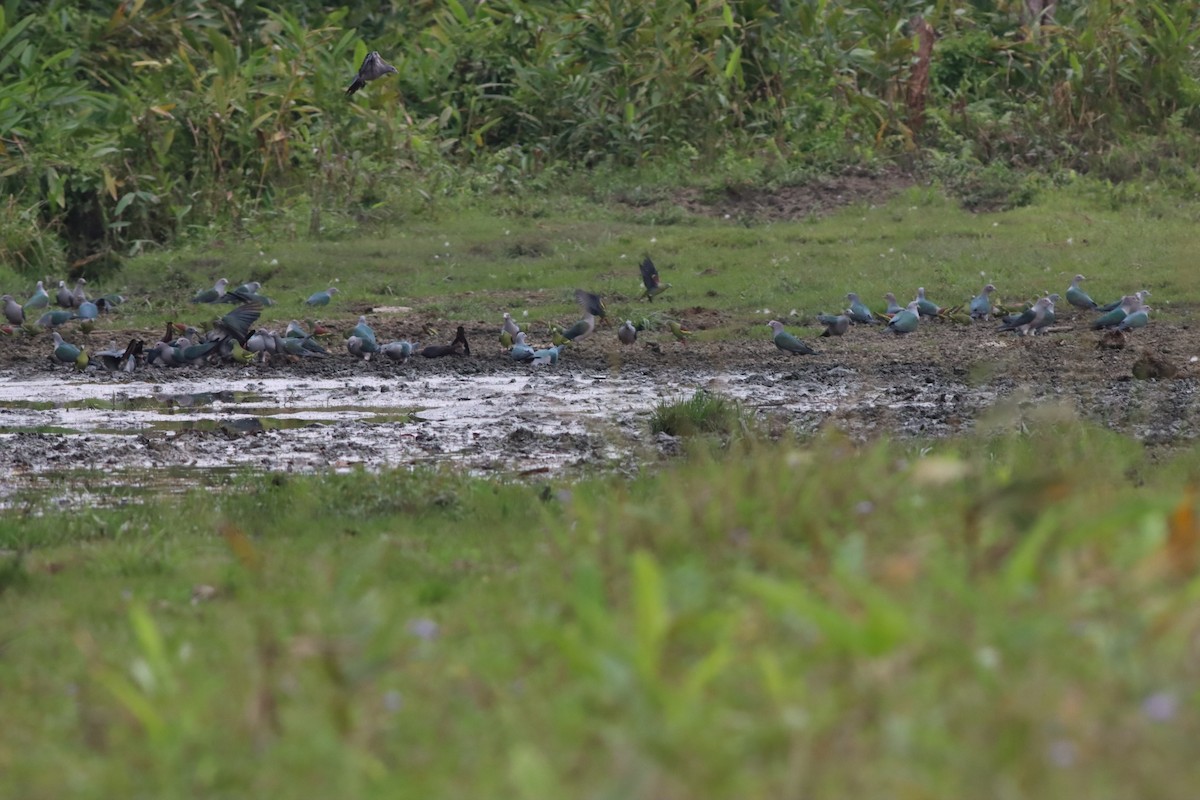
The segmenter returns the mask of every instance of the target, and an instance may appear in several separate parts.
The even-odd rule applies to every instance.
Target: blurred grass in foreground
[[[1196,785],[1200,535],[1194,488],[1200,469],[1196,452],[1152,463],[1134,442],[1096,428],[1047,419],[1016,435],[858,447],[832,433],[810,444],[742,442],[723,455],[698,454],[638,478],[524,485],[432,472],[293,477],[250,475],[236,488],[92,513],[0,517],[0,673],[5,723],[0,729],[0,788],[5,796],[524,797],[1177,797]]]

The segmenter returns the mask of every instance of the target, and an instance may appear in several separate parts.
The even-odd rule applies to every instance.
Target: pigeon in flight
[[[390,74],[397,73],[397,69],[383,60],[378,51],[372,51],[367,54],[362,63],[355,78],[346,91],[348,97],[366,86],[367,82],[372,81]]]
[[[640,269],[641,275],[645,288],[640,297],[646,297],[651,302],[653,302],[654,297],[670,288],[671,284],[661,284],[659,274],[654,264],[648,255],[646,256],[640,264]]]

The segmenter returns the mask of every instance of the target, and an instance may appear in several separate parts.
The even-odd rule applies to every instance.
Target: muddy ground
[[[509,361],[496,341],[496,325],[479,322],[466,325],[473,355],[402,363],[355,361],[344,350],[340,336],[330,342],[332,357],[236,367],[147,368],[130,375],[76,370],[50,362],[50,336],[0,340],[0,474],[8,475],[0,502],[69,482],[65,496],[80,498],[79,483],[98,496],[119,495],[122,487],[190,485],[196,481],[220,481],[230,468],[300,471],[451,463],[478,471],[526,475],[636,469],[642,461],[669,457],[681,444],[667,436],[651,437],[647,420],[656,404],[704,389],[737,398],[753,411],[767,432],[807,435],[832,424],[861,440],[880,435],[936,437],[962,432],[981,423],[1019,425],[1036,408],[1053,407],[1129,434],[1159,449],[1190,444],[1200,433],[1197,381],[1200,333],[1187,324],[1156,323],[1132,335],[1121,349],[1104,348],[1084,317],[1052,334],[1024,339],[996,333],[994,324],[925,323],[915,334],[897,338],[874,326],[856,326],[844,338],[811,340],[820,353],[793,357],[774,348],[764,318],[760,339],[675,342],[668,333],[643,333],[637,345],[621,347],[612,327],[570,347],[556,367],[533,368]],[[427,321],[412,315],[384,315],[373,320],[382,339],[415,335]],[[712,309],[671,309],[697,332],[727,321]],[[68,335],[93,349],[137,335],[154,340],[149,330]],[[1178,371],[1173,378],[1134,380],[1134,363],[1149,357]]]

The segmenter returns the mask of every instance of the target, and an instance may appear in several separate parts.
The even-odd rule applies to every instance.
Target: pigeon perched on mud
[[[520,328],[515,322],[509,312],[505,312],[503,316],[503,321],[501,330],[499,336],[499,341],[502,346],[506,348],[511,348],[515,340],[516,335],[520,332]]]
[[[414,347],[411,342],[404,340],[399,340],[384,344],[380,348],[380,352],[391,361],[405,362],[410,358],[414,351]]]
[[[904,310],[904,307],[899,305],[894,293],[888,292],[883,296],[887,303],[886,313],[890,316],[894,315]]]
[[[24,310],[21,305],[16,302],[12,295],[6,294],[0,297],[4,302],[4,313],[5,317],[10,324],[16,326],[22,325],[25,319]]]
[[[909,303],[907,307],[895,313],[885,329],[895,334],[907,334],[916,330],[920,321],[919,299],[915,299]]]
[[[354,79],[345,92],[348,97],[365,87],[367,83],[390,74],[398,73],[397,69],[385,61],[380,55],[378,51],[371,51],[365,57]]]
[[[1128,295],[1123,297],[1118,306],[1106,312],[1092,322],[1091,329],[1096,330],[1118,327],[1129,314],[1134,312],[1141,304],[1139,298],[1135,295]]]
[[[637,331],[631,320],[626,320],[618,329],[617,334],[619,342],[624,345],[631,345],[635,343],[637,339]]]
[[[845,313],[853,323],[868,324],[876,322],[874,314],[860,299],[859,295],[853,292],[849,292],[846,297],[850,304]]]
[[[969,306],[969,313],[972,320],[977,320],[990,321],[992,312],[992,304],[990,296],[997,289],[994,285],[989,283],[983,287],[981,293],[972,299]]]
[[[57,331],[53,333],[54,348],[52,354],[54,359],[62,363],[76,365],[82,353],[82,348],[65,341]]]
[[[646,256],[642,261],[640,265],[640,273],[645,288],[639,298],[646,297],[651,303],[655,297],[671,287],[671,283],[661,284],[660,277],[656,267],[650,257]]]
[[[529,362],[534,366],[547,366],[557,364],[560,356],[562,346],[552,346],[552,347],[535,351],[534,352]]]
[[[43,309],[49,307],[49,296],[44,289],[43,282],[37,280],[35,291],[27,301],[23,304],[23,308],[27,315],[31,311]]]
[[[76,317],[76,313],[74,310],[62,309],[58,309],[48,311],[40,316],[36,322],[37,326],[43,328],[53,328],[58,327],[70,321]]]
[[[87,282],[85,278],[80,277],[77,281],[72,294],[71,302],[73,307],[79,308],[83,303],[89,301],[84,288]]]
[[[1116,330],[1121,331],[1125,331],[1145,327],[1149,321],[1149,313],[1152,309],[1148,306],[1142,305],[1141,307],[1131,312],[1116,326]]]
[[[1079,283],[1087,279],[1081,274],[1077,274],[1072,280],[1065,294],[1068,303],[1075,307],[1086,310],[1095,310],[1098,304],[1083,290],[1079,287]]]
[[[61,308],[74,308],[74,296],[71,289],[67,288],[65,280],[60,280],[56,294],[56,303]]]
[[[1002,321],[999,331],[1014,331],[1021,335],[1037,332],[1056,323],[1055,312],[1055,304],[1060,296],[1055,293],[1039,300],[1028,308],[1019,313],[1006,316]]]
[[[837,315],[819,314],[817,317],[818,322],[825,328],[820,335],[824,337],[842,336],[847,332],[850,326],[850,319],[847,315],[841,314]]]
[[[305,304],[309,306],[325,306],[329,304],[332,298],[339,290],[335,287],[331,287],[323,291],[316,292],[311,295],[305,300]]]
[[[220,278],[211,288],[201,291],[194,296],[191,301],[192,303],[207,304],[219,303],[226,294],[225,290],[229,282],[224,278]]]
[[[534,349],[527,342],[527,338],[525,332],[518,332],[515,337],[513,344],[509,352],[509,356],[513,361],[522,362],[531,361],[534,357]]]
[[[818,353],[793,335],[784,330],[783,324],[775,320],[771,320],[767,323],[773,332],[773,340],[776,347],[781,350],[793,354],[812,355]]]
[[[1124,304],[1126,297],[1123,297],[1115,301],[1102,306],[1098,306],[1095,310],[1104,313],[1112,312]],[[1133,296],[1137,302],[1130,310],[1130,312],[1137,310],[1146,297],[1150,295],[1149,290],[1142,290],[1135,293]]]
[[[918,305],[918,311],[920,316],[937,317],[943,309],[935,303],[925,297],[925,287],[919,287],[917,291],[916,301]]]

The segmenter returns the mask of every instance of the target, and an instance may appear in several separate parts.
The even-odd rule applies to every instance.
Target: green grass
[[[665,797],[1174,797],[1195,786],[1197,592],[1195,498],[1185,487],[1200,474],[1196,454],[1150,464],[1135,443],[1099,429],[1033,418],[1028,436],[979,436],[918,449],[884,442],[860,448],[833,435],[809,444],[754,445],[714,459],[700,455],[637,479],[520,485],[431,472],[298,477],[248,475],[227,488],[115,510],[5,518],[0,531],[0,685],[5,686],[0,744],[0,788],[6,796]]]
[[[716,435],[725,439],[746,432],[753,421],[753,415],[746,412],[737,401],[705,390],[698,390],[691,397],[660,402],[651,413],[649,425],[652,434],[665,433],[672,436]]]
[[[371,307],[407,306],[446,323],[496,322],[504,311],[566,323],[579,316],[571,293],[580,286],[604,294],[613,317],[639,317],[652,307],[634,302],[641,289],[636,265],[644,253],[651,253],[671,288],[653,307],[680,315],[697,306],[723,311],[728,324],[702,338],[758,337],[766,315],[813,314],[842,307],[846,291],[856,291],[869,303],[880,308],[884,291],[910,298],[921,285],[943,306],[964,303],[987,281],[999,286],[999,301],[1015,304],[1046,292],[1062,291],[1075,273],[1084,273],[1093,296],[1104,301],[1143,287],[1153,290],[1155,310],[1168,319],[1200,299],[1192,274],[1195,226],[1200,205],[1149,192],[1132,206],[1114,201],[1119,190],[1080,178],[1064,188],[1044,190],[1033,205],[1003,213],[971,214],[932,188],[912,188],[880,207],[854,206],[822,219],[776,222],[685,216],[676,224],[659,224],[654,209],[637,209],[578,198],[496,198],[436,206],[396,224],[315,241],[287,222],[243,239],[217,239],[133,259],[113,283],[90,287],[94,294],[119,290],[130,298],[113,324],[157,328],[166,317],[200,324],[215,315],[213,307],[195,307],[186,301],[221,276],[236,282],[258,279],[278,304],[264,313],[266,323],[316,317],[351,324],[358,314]],[[301,305],[306,296],[331,284],[342,290],[330,307],[313,310]],[[13,290],[26,282],[0,273],[1,284]]]

